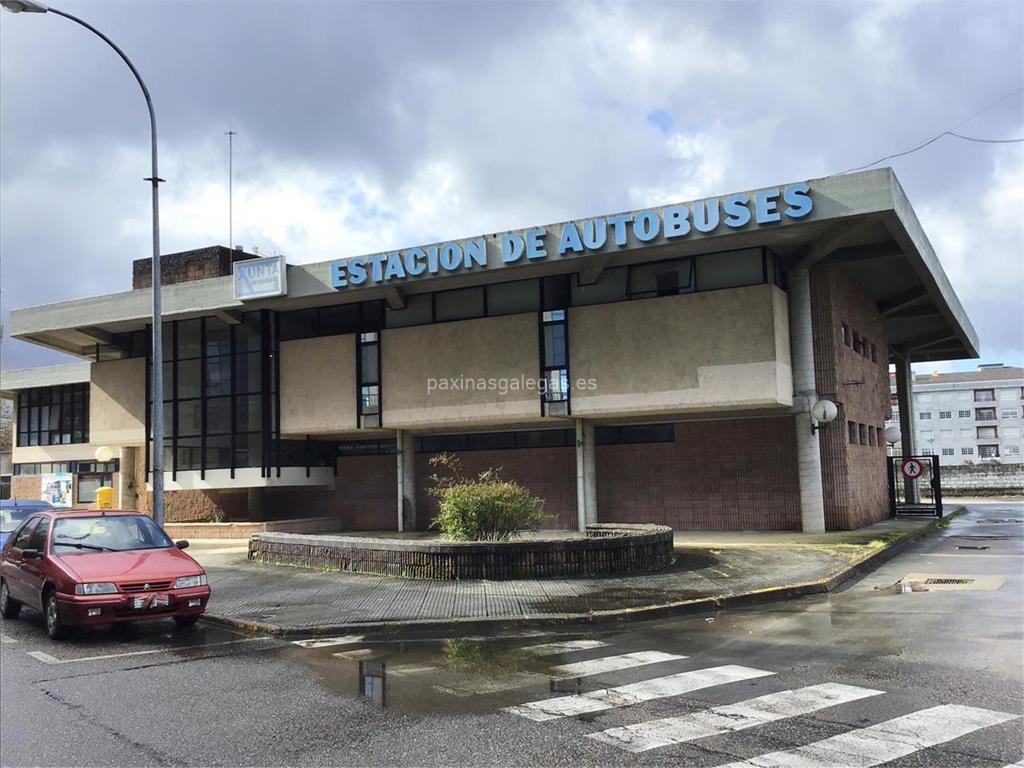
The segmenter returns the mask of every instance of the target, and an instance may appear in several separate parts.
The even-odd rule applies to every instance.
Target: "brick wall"
[[[518,482],[545,501],[545,510],[552,518],[542,527],[560,529],[575,529],[577,525],[575,448],[570,447],[553,447],[495,451],[470,451],[452,454],[460,459],[464,473],[470,477],[490,468],[501,468],[501,477]],[[429,493],[429,478],[436,471],[428,462],[436,454],[420,453],[416,455],[417,527],[424,531],[437,513],[438,503]],[[391,494],[395,495],[393,481]]]
[[[266,493],[265,519],[279,519],[291,517],[330,517],[336,520],[336,530],[397,530],[396,456],[392,455],[375,456],[349,456],[338,459],[338,472],[333,491],[310,489],[271,490]]]
[[[257,256],[240,251],[234,251],[222,246],[213,246],[161,256],[161,284],[166,285],[229,275],[232,273],[232,262],[240,260],[258,258]],[[152,266],[150,257],[133,261],[133,289],[148,288],[152,286]]]
[[[597,446],[598,518],[601,522],[643,523],[650,522],[668,525],[678,530],[787,530],[800,528],[799,492],[793,419],[785,417],[676,423],[674,443]]]
[[[891,412],[888,367],[888,343],[882,318],[874,302],[846,277],[839,266],[824,266],[811,271],[811,296],[814,331],[816,382],[819,395],[834,400],[839,407],[838,419],[820,430],[826,525],[828,530],[857,528],[886,518],[889,514],[885,457],[884,422]],[[849,421],[877,428],[875,445],[850,444],[848,434]],[[876,361],[852,350],[853,333],[865,338],[876,347]],[[843,323],[849,328],[851,347],[843,342]]]

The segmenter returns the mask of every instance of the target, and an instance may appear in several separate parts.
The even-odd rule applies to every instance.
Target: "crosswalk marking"
[[[654,651],[644,651],[618,655],[608,656],[590,660],[554,666],[551,670],[552,676],[568,678],[579,677],[628,669],[648,664],[685,659],[685,656]]]
[[[883,691],[838,684],[823,684],[769,694],[731,705],[717,707],[682,716],[650,721],[589,734],[589,738],[635,753],[712,736],[746,729],[786,718],[809,714],[828,707],[869,697],[883,694]]]
[[[507,708],[503,711],[519,715],[535,721],[545,721],[622,707],[656,699],[674,696],[700,689],[733,682],[772,675],[772,672],[735,665],[725,665],[705,669],[690,671],[612,688],[602,689],[587,693],[537,701]]]
[[[575,651],[592,649],[606,647],[608,643],[598,640],[581,639],[577,640],[548,643],[523,647],[521,650],[531,655],[540,656],[553,655]]]
[[[1018,715],[958,705],[940,705],[886,721],[866,728],[858,729],[790,750],[773,752],[730,764],[721,768],[850,768],[870,768],[960,737],[980,729],[1016,719]]]

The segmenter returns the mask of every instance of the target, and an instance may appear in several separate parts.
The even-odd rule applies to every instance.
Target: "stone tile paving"
[[[338,624],[369,624],[397,621],[538,617],[656,605],[704,597],[717,597],[828,578],[880,546],[876,540],[918,528],[928,521],[883,522],[872,530],[803,539],[793,535],[765,534],[759,541],[757,534],[725,534],[720,549],[711,535],[679,536],[676,565],[661,572],[615,577],[501,581],[431,581],[346,573],[327,573],[247,562],[244,550],[204,555],[200,547],[194,553],[206,567],[213,592],[208,612],[235,620],[299,628]]]

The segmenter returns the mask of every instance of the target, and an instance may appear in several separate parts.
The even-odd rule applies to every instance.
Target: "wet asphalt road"
[[[124,632],[84,631],[60,644],[47,640],[38,617],[30,613],[0,626],[0,761],[4,765],[682,765],[711,766],[749,759],[753,765],[825,766],[860,765],[921,766],[1005,766],[1024,760],[1024,507],[1019,503],[972,504],[970,514],[840,593],[743,611],[548,635],[368,643],[352,637],[318,647],[204,627],[181,633],[162,623]],[[888,587],[909,573],[975,578],[996,576],[997,590],[898,592]],[[579,641],[573,648],[531,648],[539,644]],[[710,716],[707,709],[739,705]]]

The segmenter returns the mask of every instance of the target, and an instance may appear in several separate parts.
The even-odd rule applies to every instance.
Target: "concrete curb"
[[[825,579],[797,584],[781,585],[753,591],[629,608],[579,613],[546,614],[535,616],[482,618],[474,617],[443,619],[354,622],[308,626],[291,626],[244,620],[209,613],[203,614],[202,621],[244,632],[283,638],[304,638],[335,635],[360,634],[369,639],[395,639],[420,633],[463,634],[479,632],[500,632],[518,629],[539,629],[578,625],[583,626],[606,623],[639,621],[705,613],[709,614],[732,608],[743,608],[818,594],[830,593],[872,571],[903,552],[913,543],[930,535],[950,520],[968,511],[961,507],[942,518],[938,518],[927,525],[896,538],[881,549]]]

